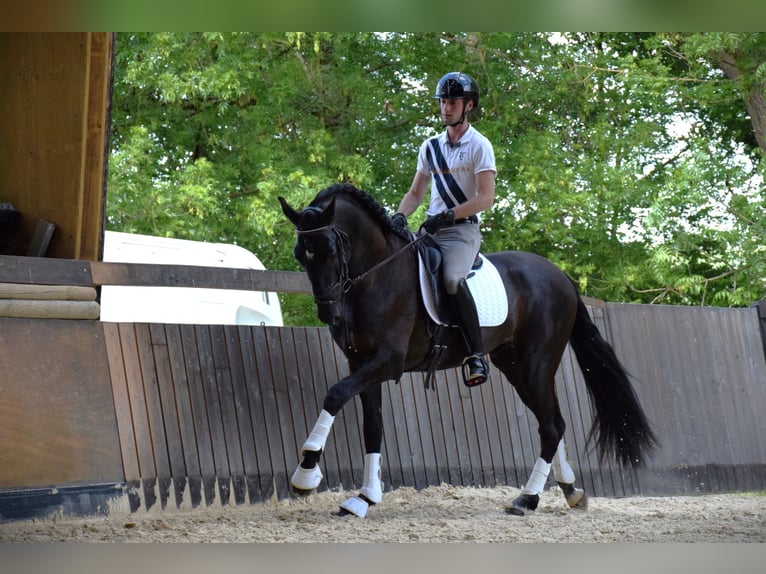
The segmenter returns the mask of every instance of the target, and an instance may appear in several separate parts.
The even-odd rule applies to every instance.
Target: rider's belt
[[[466,218],[456,219],[453,224],[477,223],[478,223],[478,218],[475,214]]]

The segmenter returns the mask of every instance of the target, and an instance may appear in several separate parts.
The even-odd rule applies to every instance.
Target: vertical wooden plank
[[[116,413],[125,480],[129,482],[139,481],[141,477],[139,467],[138,452],[136,444],[136,437],[134,432],[130,401],[118,325],[114,323],[104,323],[103,327]]]
[[[507,435],[501,434],[499,414],[497,410],[498,398],[500,391],[499,387],[503,384],[501,373],[495,368],[490,367],[489,380],[479,388],[481,392],[488,443],[492,467],[492,487],[501,484],[506,484],[507,479],[506,475],[505,452],[503,447],[507,440]]]
[[[228,505],[230,498],[230,483],[231,475],[227,450],[226,432],[223,420],[223,413],[218,390],[216,367],[213,355],[213,345],[209,325],[196,325],[195,329],[198,355],[208,423],[211,437],[211,447],[215,469],[216,480],[221,504]]]
[[[268,499],[272,492],[273,486],[269,443],[267,433],[267,426],[262,395],[262,384],[260,380],[259,369],[256,359],[254,330],[262,328],[253,326],[238,326],[244,382],[247,393],[247,400],[252,430],[252,445],[254,460],[248,457],[245,458],[247,487],[251,503],[262,502]],[[249,468],[254,461],[256,468]]]
[[[152,507],[156,501],[156,495],[154,488],[157,477],[157,470],[155,463],[147,403],[144,391],[143,378],[140,362],[135,329],[133,324],[119,324],[118,329],[122,347],[128,393],[130,403],[138,457],[139,467],[144,493],[144,503],[147,509]]]
[[[389,394],[392,407],[392,426],[395,431],[395,437],[402,479],[402,486],[409,486],[414,487],[416,483],[412,452],[409,439],[409,431],[406,422],[407,413],[405,409],[404,399],[405,387],[407,383],[406,377],[402,377],[402,379],[398,384],[388,385]]]
[[[184,364],[191,408],[191,416],[199,461],[199,475],[206,505],[211,505],[216,500],[216,466],[213,454],[212,434],[209,422],[207,404],[205,397],[205,382],[203,376],[196,330],[193,325],[180,325],[179,327],[184,359]]]
[[[77,252],[73,259],[100,260],[103,250],[102,241],[104,225],[104,205],[106,198],[106,169],[109,153],[109,144],[108,139],[110,120],[109,114],[110,104],[114,33],[88,32],[86,38],[87,61],[84,92],[82,161],[80,172],[80,216],[77,222]]]
[[[495,467],[491,444],[490,446],[491,438],[489,434],[487,406],[486,398],[488,385],[491,385],[491,380],[479,387],[471,388],[471,395],[470,404],[475,423],[477,444],[482,478],[482,486],[495,486],[497,482],[495,475]]]
[[[266,500],[278,493],[277,477],[285,468],[284,460],[285,456],[281,444],[272,376],[272,369],[266,341],[266,327],[254,327],[249,327],[251,336],[251,354],[243,354],[248,378],[248,387],[250,406],[252,417],[255,446],[258,458],[258,479],[262,500]]]
[[[195,431],[195,421],[189,382],[186,369],[186,360],[179,325],[171,324],[165,326],[165,332],[176,406],[183,458],[186,471],[185,477],[188,483],[190,500],[192,508],[198,507],[202,500],[202,475]]]
[[[244,372],[243,352],[240,337],[240,330],[235,326],[227,325],[223,327],[225,339],[226,353],[228,357],[230,380],[233,397],[232,405],[236,418],[242,467],[240,475],[236,475],[234,480],[235,498],[238,504],[242,504],[248,499],[253,503],[253,495],[249,494],[248,477],[257,473],[257,463],[246,379]],[[260,487],[257,496],[256,500],[260,499]]]
[[[421,489],[428,486],[428,478],[425,471],[425,460],[423,454],[423,450],[420,440],[417,416],[417,406],[415,402],[415,396],[411,378],[408,373],[402,377],[401,387],[404,412],[403,411],[404,421],[399,422],[406,428],[408,445],[413,466],[414,478],[414,488]]]
[[[419,452],[423,467],[425,486],[439,485],[438,463],[434,445],[434,441],[428,406],[428,401],[422,379],[411,373],[407,373],[402,377],[408,379],[407,384],[412,391],[413,401],[414,421],[418,432],[410,438],[415,440],[413,445]]]
[[[287,469],[285,449],[280,446],[284,444],[277,398],[277,386],[282,376],[278,371],[278,363],[271,364],[274,359],[270,351],[275,335],[270,327],[253,329],[256,364],[258,368],[262,401],[266,428],[266,440],[270,446],[269,453],[272,472],[270,485],[261,484],[264,496],[268,487],[269,496],[284,497],[289,489],[289,477],[288,472],[292,473],[292,469]]]
[[[445,434],[445,425],[438,395],[438,377],[432,381],[433,388],[425,389],[426,373],[421,373],[413,374],[413,384],[424,392],[425,416],[430,429],[430,438],[433,444],[435,463],[434,469],[435,475],[432,479],[433,484],[450,483],[450,471],[449,456]]]
[[[180,507],[183,501],[183,494],[186,484],[187,471],[184,458],[172,375],[164,325],[158,324],[149,324],[149,333],[153,355],[161,408],[163,425],[167,447],[170,476],[173,480],[176,507]]]
[[[449,404],[452,415],[453,425],[455,432],[458,462],[462,479],[460,485],[465,486],[470,486],[477,483],[471,458],[471,451],[469,433],[463,410],[461,391],[462,382],[460,378],[461,376],[456,369],[449,369],[443,372],[445,379]]]
[[[441,448],[444,468],[440,470],[440,480],[449,484],[458,485],[463,484],[463,479],[458,450],[455,425],[450,406],[448,382],[443,371],[437,371],[432,382],[435,388],[431,392],[433,397],[432,401],[434,405],[431,411],[440,423],[441,438],[436,441],[437,450]]]
[[[278,426],[281,443],[283,447],[282,465],[277,484],[279,488],[278,495],[281,499],[289,494],[289,478],[293,470],[292,465],[288,465],[287,450],[297,451],[297,441],[292,423],[292,415],[288,392],[289,382],[286,375],[283,342],[283,338],[292,339],[292,327],[282,330],[269,328],[266,332],[266,338],[272,366],[272,380],[277,412],[276,422]]]
[[[246,496],[246,482],[244,478],[244,465],[239,430],[239,425],[234,396],[232,376],[227,349],[225,332],[223,325],[210,325],[209,328],[213,354],[213,360],[215,371],[215,382],[217,387],[220,404],[222,425],[228,463],[231,488],[234,494],[234,500],[236,504],[244,504]]]
[[[399,448],[399,439],[397,433],[396,418],[398,414],[393,401],[393,393],[398,391],[398,386],[402,383],[393,381],[384,384],[382,390],[383,447],[384,460],[382,466],[383,479],[386,485],[393,489],[399,488],[405,483],[402,469],[403,465]]]
[[[149,324],[138,323],[134,325],[136,340],[147,410],[157,474],[157,481],[162,509],[166,507],[170,493],[171,473],[167,442],[157,372],[155,367]]]

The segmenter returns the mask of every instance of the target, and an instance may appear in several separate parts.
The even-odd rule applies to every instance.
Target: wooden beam
[[[108,152],[108,138],[110,118],[110,106],[112,79],[112,67],[114,34],[105,32],[89,32],[86,36],[86,63],[85,86],[83,91],[84,99],[82,110],[82,155],[80,169],[79,209],[77,213],[75,258],[96,261],[102,257],[106,190],[106,171]]]
[[[99,319],[100,313],[100,307],[97,301],[49,300],[28,300],[12,299],[6,300],[0,299],[0,317],[39,319],[68,319],[91,320]]]
[[[96,301],[97,297],[96,289],[92,287],[82,286],[58,285],[30,285],[10,283],[0,283],[0,299],[44,300]]]
[[[93,286],[90,269],[90,262],[67,259],[49,258],[35,258],[29,257],[0,255],[0,282],[34,285],[64,285]]]
[[[91,262],[92,281],[94,285],[151,286],[161,286],[211,288],[278,292],[283,293],[311,293],[311,286],[305,273],[295,272],[194,266],[95,262]]]
[[[227,268],[196,266],[120,263],[51,258],[35,258],[0,255],[0,283],[35,285],[59,285],[95,287],[104,285],[189,287],[263,291],[306,294],[311,293],[311,285],[305,273],[299,272]]]

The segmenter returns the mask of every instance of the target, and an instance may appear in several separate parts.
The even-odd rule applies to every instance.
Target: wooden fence
[[[0,390],[5,407],[0,429],[0,458],[11,463],[0,466],[0,514],[15,503],[20,516],[33,494],[56,499],[69,487],[79,500],[96,497],[88,511],[103,512],[103,496],[126,495],[131,509],[259,502],[288,496],[288,481],[329,386],[347,373],[347,363],[325,328],[111,323],[97,321],[0,318],[0,354],[7,371]],[[611,460],[600,463],[584,442],[593,417],[581,373],[568,348],[557,376],[558,393],[567,423],[566,441],[579,483],[595,496],[655,495],[765,489],[766,480],[766,365],[758,309],[689,308],[589,302],[593,318],[633,376],[636,390],[661,442],[646,468],[637,473],[621,471]],[[538,454],[537,423],[494,367],[488,383],[472,390],[464,387],[457,369],[438,373],[435,390],[426,390],[419,373],[384,385],[383,479],[387,488],[422,487],[443,483],[478,486],[523,485]],[[54,261],[22,265],[18,258],[0,257],[0,281],[34,284],[171,284],[271,290],[276,279],[286,291],[303,292],[308,285],[299,273],[204,269]],[[358,489],[362,478],[361,411],[353,401],[337,417],[321,463],[325,478],[320,488]],[[32,437],[18,428],[37,429]]]

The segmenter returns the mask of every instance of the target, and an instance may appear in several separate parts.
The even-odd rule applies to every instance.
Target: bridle
[[[324,226],[307,230],[296,229],[297,236],[316,235],[329,230],[335,234],[338,248],[339,266],[339,275],[338,280],[321,294],[314,294],[314,300],[317,305],[330,305],[334,304],[371,273],[390,262],[404,252],[426,238],[428,234],[423,234],[411,240],[405,245],[364,271],[353,277],[349,277],[348,262],[348,257],[345,247],[346,243],[350,245],[350,239],[344,231],[337,228],[334,224],[330,223]],[[340,288],[340,297],[330,296]]]

